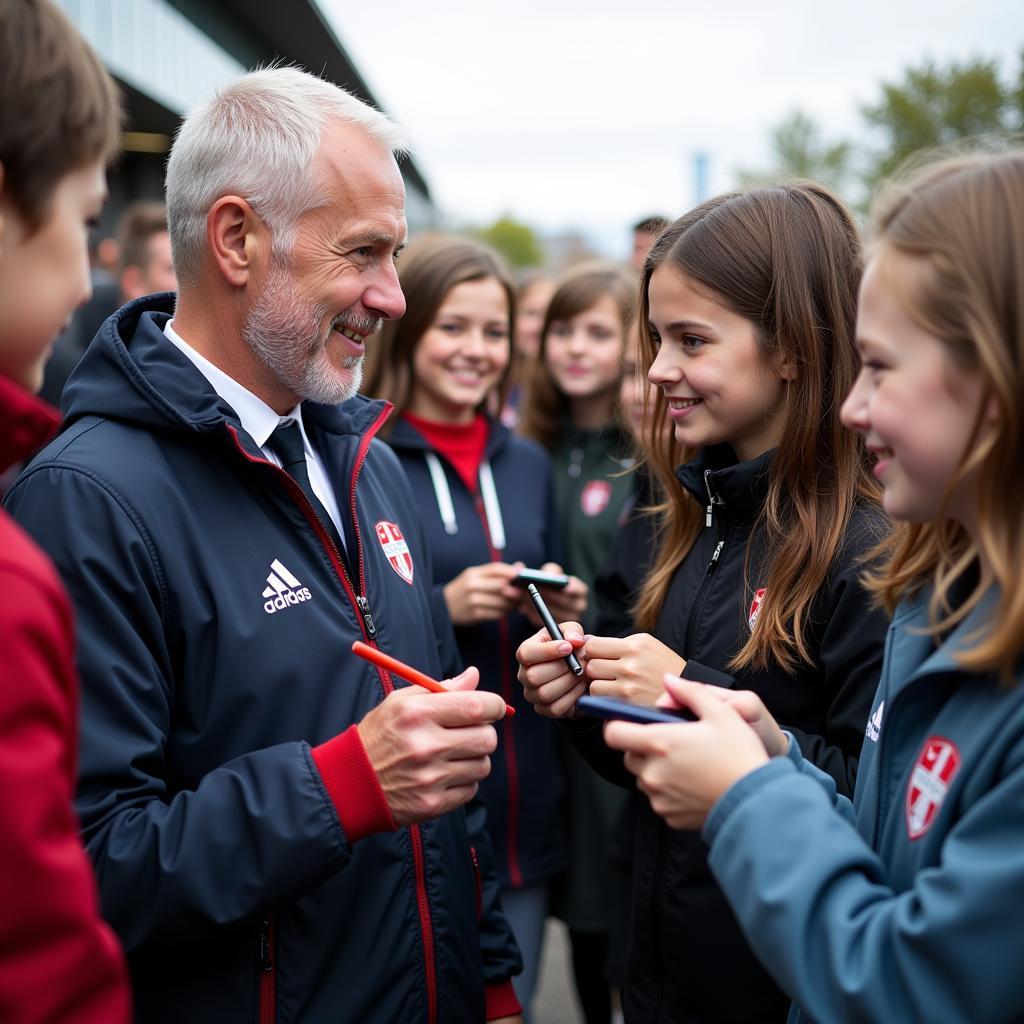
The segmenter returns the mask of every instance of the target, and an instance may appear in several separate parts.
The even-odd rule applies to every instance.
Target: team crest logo
[[[605,480],[592,480],[585,485],[581,493],[580,502],[582,512],[588,517],[592,518],[600,515],[608,506],[612,492],[612,486]]]
[[[928,831],[947,794],[961,763],[960,753],[952,742],[941,737],[930,737],[926,742],[912,771],[906,797],[906,811],[908,834],[911,840],[919,838]]]
[[[408,584],[412,586],[414,575],[414,567],[409,548],[397,524],[385,521],[378,521],[375,526],[377,537],[388,560],[395,572]]]
[[[755,593],[748,614],[748,626],[752,632],[760,613],[764,598],[765,592],[765,588],[759,588]]]

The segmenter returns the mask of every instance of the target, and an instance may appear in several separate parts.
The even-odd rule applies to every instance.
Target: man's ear
[[[262,250],[269,245],[269,234],[264,223],[255,213],[247,201],[237,196],[223,196],[211,208],[207,217],[207,241],[213,261],[227,282],[236,287],[246,287],[252,275],[260,267]]]

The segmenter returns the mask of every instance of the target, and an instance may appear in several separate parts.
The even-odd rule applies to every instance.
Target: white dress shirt
[[[284,416],[280,416],[268,405],[208,360],[188,344],[174,329],[172,319],[165,325],[164,334],[199,370],[218,394],[235,411],[244,430],[252,437],[268,460],[280,467],[282,462],[268,444],[269,437],[278,426],[297,422],[301,433],[310,485],[330,516],[344,545],[345,534],[336,497],[327,477],[320,455],[311,445],[305,431],[301,415],[301,402]]]

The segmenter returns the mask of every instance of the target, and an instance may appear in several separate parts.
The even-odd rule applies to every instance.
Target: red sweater
[[[486,449],[489,431],[487,420],[482,414],[477,414],[469,424],[455,424],[425,419],[406,412],[404,417],[424,438],[435,450],[439,452],[451,463],[471,494],[476,495],[479,490],[478,474]]]
[[[80,842],[72,802],[76,772],[77,682],[73,664],[73,624],[69,601],[50,562],[20,528],[0,509],[0,807],[4,816],[0,832],[0,1019],[7,1024],[72,1021],[76,1024],[120,1024],[130,1019],[130,996],[124,964],[116,938],[100,917],[92,869]],[[27,456],[52,434],[57,420],[51,408],[0,376],[0,470]]]

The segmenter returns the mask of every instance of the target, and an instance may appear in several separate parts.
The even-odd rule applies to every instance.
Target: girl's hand
[[[760,738],[769,757],[784,756],[788,750],[788,740],[778,724],[765,707],[760,697],[752,691],[736,691],[726,688],[711,685],[707,685],[705,692],[728,704],[734,708]],[[665,678],[665,689],[656,704],[661,707],[674,708],[685,706],[672,695],[678,682],[688,682],[670,678]]]
[[[568,586],[561,588],[539,586],[538,589],[557,623],[564,620],[578,622],[587,608],[589,594],[587,585],[575,576],[570,576]],[[519,609],[534,625],[540,627],[542,623],[534,605],[525,589],[521,594]],[[564,571],[561,566],[553,562],[548,562],[539,567],[541,571],[560,574]]]
[[[582,663],[586,663],[582,651],[584,641],[582,628],[576,621],[559,622],[559,627],[565,637],[562,641],[552,641],[546,629],[542,629],[521,644],[517,651],[517,658],[520,664],[518,678],[523,687],[525,696],[539,714],[552,718],[573,717],[576,703],[586,692],[586,682],[583,676],[577,677],[569,669],[564,658],[575,649]]]
[[[467,625],[498,619],[512,611],[519,603],[522,591],[511,583],[523,563],[509,564],[495,562],[469,567],[464,570],[443,588],[444,597],[453,625]]]
[[[668,725],[640,725],[619,721],[605,723],[604,736],[608,746],[626,752],[625,765],[637,778],[639,787],[648,797],[652,807],[673,829],[700,829],[713,805],[736,782],[769,760],[761,739],[733,706],[707,691],[717,689],[708,685],[666,677],[665,684],[678,706],[687,707],[698,715],[700,721]]]
[[[623,638],[589,636],[586,640],[585,650],[588,660],[586,675],[591,680],[590,693],[595,696],[612,697],[643,705],[654,705],[665,693],[662,680],[666,674],[677,676],[683,671],[687,661],[664,644],[647,633],[642,633]]]

